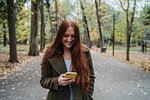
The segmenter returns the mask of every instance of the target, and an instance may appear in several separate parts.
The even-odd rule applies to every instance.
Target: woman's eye
[[[70,35],[64,35],[64,37],[68,37]]]
[[[75,38],[75,36],[73,35],[70,37]]]

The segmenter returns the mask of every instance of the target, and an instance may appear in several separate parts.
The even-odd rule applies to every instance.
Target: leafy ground
[[[18,55],[17,55],[19,62],[20,63],[12,63],[8,62],[9,58],[9,48],[8,44],[6,47],[3,47],[1,44],[0,46],[0,76],[3,75],[4,75],[10,72],[11,71],[18,70],[22,67],[24,66],[31,61],[38,58],[40,56],[28,56],[29,45],[17,45],[17,51]],[[41,56],[43,53],[40,53]]]
[[[15,70],[19,70],[21,66],[22,67],[25,66],[27,63],[39,57],[39,56],[34,57],[36,56],[28,56],[28,52],[24,51],[19,51],[18,53],[18,57],[19,63],[12,63],[8,62],[9,56],[10,55],[6,52],[0,52],[0,76],[8,73],[11,71]]]
[[[150,71],[150,52],[144,53],[143,53],[140,51],[130,51],[130,56],[129,54],[130,60],[131,61],[126,61],[126,51],[115,50],[114,55],[113,57],[112,55],[112,51],[110,47],[108,47],[106,52],[102,53],[101,54],[111,57],[118,60],[132,65],[140,69],[142,69],[146,71]],[[92,49],[95,51],[99,52],[100,54],[100,49],[98,48],[93,47]]]

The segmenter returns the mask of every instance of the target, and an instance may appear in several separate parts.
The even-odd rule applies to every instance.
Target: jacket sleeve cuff
[[[55,79],[54,77],[52,84],[53,82],[53,86],[50,85],[50,89],[59,90],[57,91],[62,90],[63,87],[59,85],[58,81],[58,77],[56,77]],[[53,88],[52,89],[52,87],[53,87]]]

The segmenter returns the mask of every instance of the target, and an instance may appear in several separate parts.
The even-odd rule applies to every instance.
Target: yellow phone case
[[[77,74],[76,72],[66,72],[65,74],[65,78],[70,78],[75,79],[75,78]]]

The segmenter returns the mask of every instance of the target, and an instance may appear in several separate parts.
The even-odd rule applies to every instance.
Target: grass
[[[29,45],[21,44],[17,44],[17,51],[29,51]],[[0,52],[9,52],[9,45],[8,43],[5,48],[3,45],[4,44],[0,44]],[[48,44],[47,43],[45,47],[48,47],[50,45]],[[38,45],[39,51],[40,49],[40,45]]]
[[[17,51],[28,51],[29,49],[29,45],[25,45],[17,44]],[[9,52],[9,45],[8,44],[4,47],[1,43],[0,46],[0,52]]]
[[[134,51],[141,52],[141,47],[130,47],[130,51]],[[126,47],[116,46],[115,45],[115,50],[126,51]],[[150,52],[150,48],[145,49],[148,51],[146,52]]]
[[[29,49],[29,45],[19,44],[17,44],[17,51],[28,51]],[[4,47],[3,44],[0,44],[0,52],[9,52],[9,46],[8,43],[6,47]],[[141,52],[141,47],[130,47],[130,51],[134,51]],[[115,50],[126,51],[126,47],[116,46],[115,45]],[[150,52],[150,48],[147,48],[147,52]],[[46,48],[48,45],[47,43]],[[39,47],[40,49],[40,44]],[[109,48],[111,48],[110,46]]]

